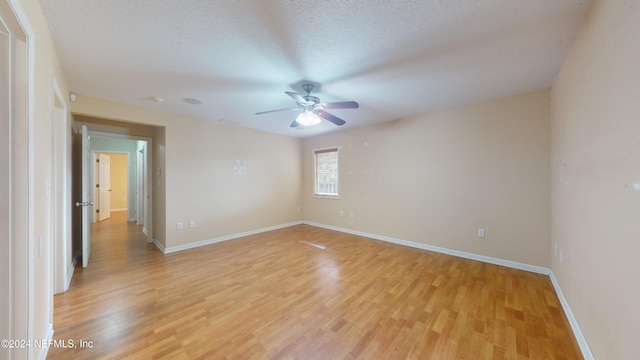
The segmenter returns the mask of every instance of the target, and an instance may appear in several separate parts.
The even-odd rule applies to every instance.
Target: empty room
[[[635,257],[640,248],[640,5],[634,0],[484,1],[188,1],[0,0],[2,135],[0,197],[2,201],[0,359],[636,359],[635,334],[640,333],[640,264]]]

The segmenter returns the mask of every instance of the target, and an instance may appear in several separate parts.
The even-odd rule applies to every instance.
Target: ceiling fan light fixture
[[[296,117],[296,122],[301,125],[307,127],[316,125],[320,123],[321,121],[320,117],[315,113],[312,111],[305,111],[301,113]]]
[[[311,92],[317,88],[314,84],[302,84],[307,95],[286,91],[284,92],[296,102],[297,108],[287,108],[258,112],[254,114],[258,115],[289,110],[302,111],[291,124],[290,127],[295,128],[301,128],[313,126],[321,123],[322,118],[338,126],[343,126],[346,122],[342,119],[324,110],[327,109],[355,109],[359,108],[359,104],[355,101],[321,102],[319,98],[311,95]]]

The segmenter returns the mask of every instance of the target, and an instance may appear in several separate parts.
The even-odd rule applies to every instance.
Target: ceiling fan
[[[325,109],[354,109],[359,108],[359,104],[355,101],[331,102],[322,103],[319,98],[311,95],[315,89],[315,85],[307,83],[302,85],[303,90],[307,93],[303,95],[293,92],[284,92],[296,101],[297,108],[285,108],[254,113],[257,115],[282,111],[302,111],[295,119],[290,126],[295,128],[300,126],[305,127],[316,125],[321,121],[320,117],[325,119],[339,126],[345,125],[345,121],[338,117],[325,111]]]

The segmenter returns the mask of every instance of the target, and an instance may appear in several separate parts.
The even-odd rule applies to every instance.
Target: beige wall
[[[167,150],[174,143],[167,155],[167,238],[175,239],[169,246],[183,245],[187,243],[302,220],[297,208],[300,204],[300,140],[254,131],[234,126],[217,126],[208,121],[192,121],[167,132],[168,139]],[[196,220],[197,229],[176,230],[176,222],[181,221],[187,224],[189,220]],[[235,167],[238,161],[246,167],[246,171]]]
[[[640,186],[640,6],[637,1],[621,0],[597,1],[586,20],[574,45],[553,85],[551,106],[552,128],[552,245],[557,244],[557,252],[551,251],[553,270],[596,359],[631,359],[639,357],[637,340],[640,329],[640,264],[637,257],[640,252],[640,191],[633,188]],[[564,258],[560,262],[560,250]]]
[[[549,149],[550,143],[549,120],[549,92],[546,90],[451,110],[417,116],[388,123],[338,132],[305,140],[303,148],[303,179],[304,219],[318,223],[461,251],[540,266],[549,266]],[[313,149],[340,145],[340,181],[341,193],[340,200],[313,198]],[[486,238],[477,237],[477,228],[485,228]]]
[[[72,111],[78,119],[85,121],[90,117],[101,119],[119,120],[154,126],[156,130],[163,129],[163,134],[154,136],[154,160],[153,173],[154,209],[161,209],[166,215],[154,216],[154,228],[161,227],[154,235],[164,247],[170,248],[253,230],[285,224],[301,220],[301,215],[299,211],[301,182],[300,140],[252,130],[241,127],[152,110],[83,96],[72,104]],[[118,130],[121,125],[107,121],[96,120],[96,125],[101,127],[99,131]],[[246,166],[246,172],[236,170],[237,160]],[[191,219],[197,223],[193,230],[188,225]],[[184,230],[177,230],[178,221],[184,224]]]
[[[634,358],[637,353],[634,336],[640,332],[638,243],[640,191],[633,188],[640,180],[640,100],[640,46],[639,42],[640,6],[629,0],[597,1],[552,88],[550,108],[548,90],[327,135],[302,141],[226,125],[81,96],[72,109],[78,115],[144,124],[142,136],[153,137],[153,169],[161,172],[153,177],[154,234],[163,246],[172,247],[216,237],[304,219],[319,223],[535,265],[551,266],[596,358]],[[38,0],[14,1],[27,21],[30,35],[32,67],[30,96],[32,167],[29,197],[45,203],[51,201],[52,143],[52,85],[55,80],[63,94],[69,93]],[[51,318],[51,207],[30,205],[32,214],[25,252],[29,266],[12,278],[26,280],[13,290],[16,313],[12,327],[14,337],[37,339],[46,338]],[[337,200],[312,198],[311,149],[341,145],[341,198]],[[196,220],[197,229],[176,231],[176,222]],[[245,160],[247,175],[234,172],[235,160]],[[136,125],[125,127],[110,122],[103,127],[137,132]],[[486,228],[486,239],[476,238],[477,227]],[[38,235],[43,235],[42,255],[38,255]],[[31,271],[33,283],[25,284]]]

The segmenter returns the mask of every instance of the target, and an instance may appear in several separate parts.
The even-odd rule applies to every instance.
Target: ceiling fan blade
[[[343,102],[334,102],[322,103],[323,107],[327,109],[355,109],[359,108],[359,104],[355,101],[345,101]]]
[[[338,126],[342,126],[346,123],[345,121],[329,113],[322,110],[318,110],[318,115],[331,122]]]
[[[297,93],[291,92],[284,92],[291,97],[298,103],[302,104],[306,104],[307,102],[303,97],[303,96]]]
[[[291,110],[289,111],[298,110],[302,110],[298,108],[281,108],[283,109],[278,109],[274,110],[264,111],[255,113],[255,115],[259,115],[269,113],[283,111]]]

